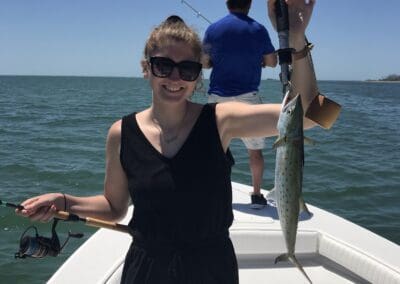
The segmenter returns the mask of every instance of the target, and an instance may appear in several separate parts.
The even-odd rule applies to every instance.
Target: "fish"
[[[311,284],[312,283],[310,279],[297,259],[295,255],[295,247],[299,215],[300,211],[304,211],[311,215],[302,197],[303,165],[304,167],[304,141],[305,139],[303,131],[303,109],[300,95],[298,94],[292,99],[288,90],[283,100],[282,106],[277,125],[279,135],[273,146],[276,150],[275,179],[275,186],[270,196],[275,195],[276,204],[281,227],[286,245],[287,252],[276,257],[275,264],[280,261],[289,261],[297,267]],[[309,142],[313,141],[306,138]]]

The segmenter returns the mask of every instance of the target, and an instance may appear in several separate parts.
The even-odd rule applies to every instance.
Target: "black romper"
[[[224,152],[220,140],[215,117],[215,104],[205,104],[187,139],[174,157],[168,159],[155,149],[146,138],[138,126],[135,113],[122,118],[121,149],[121,162],[128,179],[129,190],[134,206],[134,213],[129,225],[133,233],[133,241],[126,257],[121,283],[154,284],[189,284],[193,283],[210,284],[229,284],[238,283],[238,270],[236,258],[228,230],[233,220],[231,179],[230,181],[231,168],[234,162],[230,151]]]

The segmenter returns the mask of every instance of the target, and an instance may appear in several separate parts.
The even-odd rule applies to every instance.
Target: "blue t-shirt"
[[[210,77],[210,83],[208,93],[212,93],[221,96],[235,96],[249,92],[258,91],[261,78],[262,64],[264,55],[274,52],[275,49],[271,42],[268,32],[265,27],[253,19],[244,14],[238,13],[231,13],[209,26],[205,33],[203,41],[205,52],[209,55],[212,62],[212,71]]]

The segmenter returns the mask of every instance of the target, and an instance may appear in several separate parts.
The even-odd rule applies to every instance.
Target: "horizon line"
[[[74,77],[95,78],[123,78],[130,79],[128,78],[140,79],[144,79],[142,76],[138,77],[139,76],[109,75],[46,75],[40,74],[40,75],[18,74],[0,74],[0,77]],[[384,82],[377,79],[362,79],[364,80],[358,79],[317,79],[317,81],[337,81],[358,82]],[[261,78],[261,81],[279,81],[279,79],[273,78]],[[209,80],[209,78],[203,78],[203,80]]]

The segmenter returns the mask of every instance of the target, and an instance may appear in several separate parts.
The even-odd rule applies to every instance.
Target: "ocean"
[[[18,203],[31,196],[48,192],[62,192],[83,196],[101,193],[103,189],[105,141],[108,129],[112,123],[126,114],[143,109],[151,103],[151,92],[146,80],[137,78],[14,76],[0,76],[0,200],[14,203]],[[305,162],[303,188],[304,198],[306,202],[341,216],[400,245],[400,83],[336,81],[319,81],[319,87],[321,92],[342,105],[342,112],[336,124],[328,131],[318,127],[307,131],[306,135],[318,143],[314,146],[305,146]],[[61,243],[66,239],[68,231],[84,233],[83,239],[71,239],[59,256],[40,259],[14,259],[14,254],[18,251],[20,238],[26,228],[33,225],[38,228],[39,234],[49,237],[51,233],[51,223],[35,223],[14,214],[12,210],[0,206],[0,283],[44,283],[56,270],[96,229],[76,223],[60,223],[57,228]],[[240,183],[251,184],[247,152],[240,140],[234,140],[231,147],[236,163],[233,169],[232,180]],[[275,152],[272,147],[275,138],[270,138],[264,151],[265,167],[263,188],[268,189],[273,187]],[[282,98],[280,81],[264,80],[259,88],[264,102],[280,102]],[[193,97],[194,101],[205,102],[206,96],[200,92]],[[34,234],[32,227],[27,233]]]

